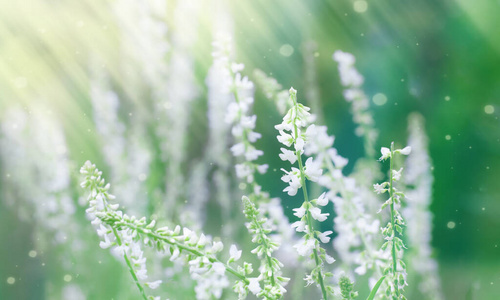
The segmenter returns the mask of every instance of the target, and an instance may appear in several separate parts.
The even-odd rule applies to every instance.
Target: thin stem
[[[146,230],[140,227],[135,226],[129,223],[118,224],[121,226],[127,227],[149,237],[152,240],[159,240],[170,245],[176,246],[180,249],[200,257],[204,257],[207,255],[194,248],[175,242],[168,238],[157,233]],[[227,271],[246,283],[246,284],[250,284],[248,280],[244,275],[242,275],[238,272],[228,265],[220,261],[214,257],[207,257],[211,263],[217,262],[222,263],[225,267],[226,271]]]
[[[144,290],[137,277],[129,259],[127,253],[126,255],[125,251],[123,256],[127,265],[129,268],[130,273],[132,277],[142,296],[144,300],[147,300],[147,297]],[[121,239],[118,233],[115,228],[112,228],[112,229],[117,241],[117,243],[120,247],[122,244]]]
[[[300,150],[297,150],[296,153],[297,159],[299,166],[300,172],[301,182],[304,198],[304,202],[309,203],[308,196],[305,179],[305,173],[302,161],[301,156]],[[322,292],[324,300],[327,300],[328,298],[326,289],[324,285],[323,278],[321,271],[321,268],[318,268],[318,278],[319,282]],[[311,218],[312,218],[311,214],[307,208],[307,214],[305,215],[309,233],[315,239],[315,233],[313,229]],[[316,247],[313,250],[314,259],[317,267],[320,267],[320,261]],[[298,137],[298,131],[297,126],[295,120],[293,122],[294,126],[294,130],[295,142]],[[297,105],[296,98],[292,97],[295,107]],[[297,113],[294,118],[297,119]]]
[[[300,152],[298,151],[296,152],[298,160],[299,167],[301,174],[301,180],[302,188],[304,196],[304,202],[309,203],[306,185],[305,182],[305,174],[301,158]],[[326,289],[324,285],[322,273],[321,272],[321,267],[318,270],[318,277],[324,300],[327,300],[328,298]],[[316,239],[314,232],[311,220],[312,216],[308,208],[306,218],[309,233]],[[315,259],[316,266],[320,267],[320,263],[318,253],[316,247],[313,250],[314,259]]]
[[[267,256],[267,251],[269,248],[268,244],[267,243],[263,237],[262,239],[262,234],[261,235],[261,237],[262,243],[266,250],[265,254],[266,258],[266,261],[271,271],[271,282],[274,287],[275,283],[275,278],[274,270],[272,264],[271,258],[268,254]],[[264,229],[259,222],[256,217],[257,216],[253,216],[252,219],[254,223],[255,224],[256,224],[260,233],[264,232]]]
[[[394,142],[392,142],[391,145],[390,168],[389,172],[390,180],[389,190],[391,202],[390,206],[391,214],[391,224],[392,228],[391,241],[392,247],[391,251],[392,257],[392,270],[394,278],[396,277],[397,265],[396,257],[395,240],[395,214],[393,188],[393,168],[394,146]],[[396,292],[396,295],[399,296],[399,289],[395,288]],[[394,282],[395,286],[398,283]]]
[[[128,256],[126,252],[124,250],[123,256],[126,263],[129,269],[129,271],[132,277],[142,296],[144,300],[147,300],[147,297],[143,288],[139,281]],[[115,235],[118,246],[122,246],[122,242],[120,236],[117,231],[116,228],[112,227],[113,234]],[[103,197],[104,207],[104,211],[106,212],[108,211],[107,206],[108,204],[106,200],[106,197]]]

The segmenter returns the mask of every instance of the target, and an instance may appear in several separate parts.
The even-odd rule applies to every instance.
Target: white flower
[[[104,237],[105,241],[101,241],[99,245],[102,249],[106,249],[113,245],[113,244],[110,240],[108,236],[109,235],[104,235]]]
[[[255,115],[251,115],[253,116],[244,116],[241,118],[240,125],[244,128],[249,129],[253,129],[255,128],[256,120],[257,116]]]
[[[339,63],[339,64],[348,65],[353,65],[355,62],[355,58],[353,54],[346,52],[340,51],[342,50],[336,50],[333,55],[333,59]]]
[[[409,155],[411,152],[411,148],[412,147],[408,146],[404,148],[399,150],[395,150],[404,155]]]
[[[286,133],[282,130],[279,131],[280,135],[277,136],[278,141],[283,144],[289,147],[292,145],[293,141],[293,137],[290,135]]]
[[[332,231],[328,231],[318,234],[318,238],[320,239],[322,243],[327,243],[329,242],[331,238],[329,237],[328,236],[334,232]]]
[[[212,250],[213,253],[219,252],[223,250],[223,243],[219,241],[218,242],[214,242],[211,250]]]
[[[259,279],[257,278],[248,278],[249,281],[248,288],[253,294],[258,294],[261,290],[260,284],[259,283]]]
[[[377,194],[381,194],[387,191],[388,190],[384,189],[385,185],[385,183],[381,184],[375,184],[373,185],[374,189]]]
[[[378,159],[380,160],[384,160],[390,157],[391,156],[391,152],[389,148],[383,147],[381,148],[381,152],[382,156]]]
[[[245,153],[245,147],[244,143],[240,143],[233,145],[230,149],[234,156],[239,156]]]
[[[267,170],[269,166],[268,164],[263,164],[258,166],[257,165],[257,169],[260,174],[262,174],[266,173]]]
[[[262,150],[258,150],[251,146],[249,150],[245,153],[245,158],[247,161],[251,161],[255,160],[260,156],[264,154]]]
[[[236,174],[238,178],[244,178],[252,174],[252,169],[246,164],[239,164],[235,165]]]
[[[300,256],[306,256],[310,255],[315,247],[315,239],[309,239],[306,241],[301,241],[300,243],[293,246],[297,251]]]
[[[298,137],[295,142],[294,146],[295,150],[300,152],[302,153],[304,148],[305,142],[303,138],[299,137]]]
[[[322,214],[320,209],[316,207],[312,207],[314,208],[309,209],[309,213],[310,212],[312,217],[320,222],[322,222],[326,220],[329,215],[329,213],[326,213]]]
[[[328,264],[331,264],[335,262],[336,260],[332,257],[325,253],[325,259]]]
[[[158,288],[159,286],[162,282],[162,280],[156,280],[158,281],[151,282],[147,282],[146,284],[149,288],[154,289]]]
[[[220,275],[224,275],[226,269],[223,263],[219,262],[215,262],[212,264],[212,268],[216,274]]]
[[[171,257],[170,256],[170,261],[174,261],[175,260],[179,257],[180,253],[180,250],[178,248],[174,248],[174,250]]]
[[[309,157],[306,162],[305,165],[305,173],[309,178],[312,181],[317,181],[319,177],[320,176],[321,176],[323,171],[320,164],[314,161],[312,157]]]
[[[322,193],[318,198],[316,201],[317,205],[324,206],[328,204],[328,199],[326,195],[326,193]]]
[[[235,73],[241,72],[244,68],[244,64],[240,63],[241,64],[236,63],[232,63],[231,68],[232,72]]]
[[[283,152],[279,154],[280,159],[284,161],[288,160],[292,164],[294,164],[296,162],[297,158],[296,153],[290,150],[284,148],[281,148],[279,149]]]
[[[296,212],[293,214],[299,218],[302,218],[305,214],[306,213],[306,209],[303,207],[299,207],[301,208],[295,208],[292,210]]]
[[[392,170],[393,174],[392,172],[393,179],[397,181],[400,180],[402,173],[403,168],[399,168],[401,169],[397,171],[396,170]]]
[[[306,230],[306,225],[304,221],[298,221],[291,224],[292,229],[293,228],[296,228],[296,231],[299,232],[305,232]]]
[[[242,252],[242,250],[238,250],[236,246],[236,245],[232,244],[229,251],[230,255],[230,258],[234,261],[238,261],[240,259]]]
[[[336,149],[334,148],[332,148],[328,150],[328,154],[329,154],[331,158],[334,163],[335,167],[339,168],[341,169],[347,165],[348,161],[349,160],[339,155],[338,154]]]
[[[261,134],[253,131],[251,131],[247,133],[247,138],[249,142],[253,143],[257,141],[257,140],[261,138]]]
[[[296,168],[292,168],[292,172],[287,172],[286,170],[282,169],[286,174],[287,175],[282,176],[281,179],[283,181],[289,183],[289,186],[284,189],[283,191],[288,193],[291,197],[292,196],[296,195],[298,190],[301,186],[301,183],[298,174],[300,174],[300,171]]]

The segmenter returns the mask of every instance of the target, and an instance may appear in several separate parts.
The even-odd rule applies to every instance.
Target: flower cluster
[[[347,159],[339,155],[337,149],[333,147],[334,137],[327,135],[327,126],[317,126],[311,125],[308,130],[308,134],[309,141],[305,147],[305,155],[315,155],[317,161],[321,162],[321,167],[327,170],[319,178],[318,183],[328,189],[327,197],[333,202],[336,215],[334,219],[335,229],[338,234],[335,238],[333,242],[339,256],[346,266],[357,265],[356,273],[363,275],[369,269],[373,268],[377,269],[377,264],[381,264],[381,259],[377,252],[375,243],[380,222],[367,213],[365,205],[359,192],[360,188],[357,185],[356,180],[343,174],[343,169],[348,163]]]
[[[374,120],[372,115],[369,111],[369,100],[361,88],[364,81],[363,76],[354,68],[355,59],[354,55],[338,50],[333,54],[333,58],[338,64],[338,68],[342,85],[346,88],[343,93],[346,100],[351,103],[351,111],[354,121],[358,126],[356,129],[356,134],[363,137],[365,150],[368,157],[374,157],[375,153],[374,145],[378,135],[377,131],[374,127]]]
[[[409,247],[408,255],[409,267],[418,274],[419,285],[419,289],[425,298],[439,300],[444,298],[440,289],[440,283],[437,263],[432,256],[432,248],[431,244],[432,232],[432,214],[429,209],[432,199],[432,187],[433,177],[431,169],[431,163],[428,151],[428,142],[427,137],[424,132],[424,121],[422,116],[416,113],[412,113],[409,118],[409,135],[408,144],[413,150],[406,161],[405,168],[405,182],[407,186],[407,205],[403,211],[408,228],[407,233]]]
[[[391,143],[391,148],[382,147],[380,160],[390,159],[389,181],[374,185],[375,192],[378,194],[389,193],[389,199],[382,204],[381,210],[390,206],[390,220],[382,230],[384,236],[386,241],[382,246],[380,250],[390,252],[391,257],[384,271],[388,278],[388,286],[386,290],[386,296],[395,300],[406,299],[403,294],[404,288],[407,284],[407,279],[406,266],[402,259],[405,246],[402,240],[399,236],[403,234],[404,219],[399,211],[401,204],[401,200],[406,197],[403,192],[399,191],[393,184],[401,179],[402,169],[396,171],[394,168],[394,158],[395,154],[409,155],[411,152],[411,147],[408,146],[402,149],[394,149],[394,143]]]
[[[123,257],[128,267],[134,281],[144,299],[150,299],[153,297],[147,297],[143,285],[147,286],[154,289],[160,285],[161,281],[145,282],[147,278],[146,260],[143,256],[143,252],[140,246],[140,240],[135,232],[129,228],[118,228],[105,221],[108,216],[114,216],[121,219],[127,220],[138,225],[145,225],[145,219],[137,220],[124,215],[122,211],[118,210],[120,204],[110,204],[108,201],[114,199],[114,196],[108,193],[110,187],[101,177],[102,173],[94,165],[87,161],[81,168],[80,173],[84,175],[86,179],[82,182],[81,186],[89,191],[88,199],[89,207],[86,211],[88,215],[92,220],[92,224],[97,227],[97,233],[103,239],[100,243],[100,247],[104,249],[112,247],[113,253],[119,257]],[[154,226],[154,222],[151,224],[145,227],[150,227]]]
[[[108,191],[110,186],[101,177],[102,173],[94,165],[87,161],[80,171],[86,177],[81,186],[89,190],[89,207],[86,212],[93,218],[92,224],[99,226],[98,233],[105,240],[100,243],[101,248],[114,247],[113,252],[123,256],[130,270],[132,276],[143,296],[146,300],[143,285],[153,288],[159,287],[160,281],[142,283],[146,277],[146,259],[142,257],[142,253],[140,249],[140,242],[160,252],[169,253],[171,262],[183,257],[189,267],[191,277],[199,283],[195,289],[198,299],[210,299],[214,297],[218,299],[222,296],[222,290],[229,285],[226,272],[233,274],[237,279],[233,288],[243,299],[249,290],[253,292],[256,279],[247,278],[247,275],[253,272],[251,264],[245,263],[235,269],[229,265],[241,258],[241,252],[236,250],[233,245],[230,250],[230,258],[227,263],[223,263],[215,256],[225,248],[221,241],[213,241],[210,237],[176,225],[174,229],[163,227],[155,229],[156,221],[146,222],[145,218],[137,219],[133,216],[131,217],[118,210],[119,204],[109,204],[108,200],[114,198]]]
[[[284,286],[289,279],[281,276],[281,268],[284,265],[277,259],[272,257],[272,253],[279,247],[279,244],[271,240],[269,236],[271,230],[267,225],[267,218],[261,217],[260,213],[253,202],[248,197],[243,196],[242,200],[244,205],[244,214],[249,222],[246,225],[252,236],[252,242],[256,243],[259,245],[251,251],[261,259],[260,275],[257,279],[262,283],[264,288],[262,290],[259,285],[258,293],[256,295],[265,299],[276,299],[281,298],[286,291]]]
[[[352,300],[356,298],[357,298],[358,294],[355,290],[354,292],[353,284],[350,279],[350,278],[345,275],[344,275],[340,277],[339,282],[339,286],[341,294],[343,300]]]
[[[225,65],[226,71],[227,90],[233,94],[233,101],[228,104],[225,120],[227,123],[232,125],[232,133],[237,143],[231,147],[231,151],[235,157],[242,157],[245,161],[235,166],[237,177],[245,180],[254,187],[254,192],[258,194],[261,188],[255,183],[254,176],[256,171],[262,174],[267,171],[268,165],[266,164],[260,165],[253,162],[263,155],[263,151],[256,149],[252,144],[261,138],[261,134],[254,131],[256,123],[256,115],[250,115],[254,100],[253,95],[253,84],[247,77],[243,77],[241,72],[244,68],[244,64],[238,64],[231,61],[228,42],[219,41],[214,43],[214,59],[220,64]]]
[[[292,164],[298,163],[298,168],[292,167],[291,171],[284,170],[285,174],[281,179],[289,185],[283,190],[291,196],[297,195],[298,189],[302,188],[304,196],[304,203],[298,208],[294,208],[295,214],[300,220],[292,224],[296,231],[305,233],[303,237],[295,247],[301,256],[311,257],[315,264],[315,268],[304,278],[308,285],[316,283],[321,289],[324,300],[328,298],[328,294],[333,294],[333,288],[325,283],[325,277],[332,274],[324,272],[324,261],[330,264],[335,261],[320,245],[320,243],[328,243],[330,239],[329,235],[333,233],[332,231],[321,232],[314,229],[312,224],[314,220],[321,222],[325,221],[330,213],[322,213],[320,206],[324,206],[329,203],[324,193],[319,198],[309,201],[308,195],[305,183],[307,179],[314,182],[318,181],[319,177],[322,173],[321,165],[311,157],[306,160],[305,167],[302,161],[302,156],[311,128],[309,108],[297,102],[296,91],[292,87],[290,90],[290,99],[292,106],[284,117],[282,123],[275,126],[279,132],[278,141],[287,147],[293,147],[293,150],[285,148],[281,148],[280,158],[284,161],[288,161]]]
[[[216,64],[223,64],[230,79],[228,89],[233,95],[226,114],[226,122],[232,125],[231,131],[236,141],[231,150],[234,156],[243,159],[243,162],[236,164],[236,176],[251,186],[251,192],[248,197],[244,197],[244,212],[248,220],[247,227],[253,237],[253,241],[260,245],[253,251],[261,260],[259,281],[263,281],[264,288],[258,292],[257,296],[269,299],[275,299],[281,297],[285,291],[283,285],[288,279],[279,276],[282,264],[271,255],[278,247],[280,243],[274,242],[269,235],[275,223],[279,226],[283,223],[290,225],[284,215],[278,216],[278,211],[271,213],[268,209],[270,205],[264,205],[262,214],[274,216],[271,225],[266,218],[262,217],[256,205],[271,203],[268,193],[261,191],[261,187],[254,178],[255,170],[262,174],[267,171],[268,164],[260,165],[252,162],[264,153],[251,145],[262,136],[253,130],[255,129],[256,116],[251,114],[253,103],[253,83],[241,75],[244,65],[231,62],[229,47],[225,43],[215,43],[216,49],[215,53]]]

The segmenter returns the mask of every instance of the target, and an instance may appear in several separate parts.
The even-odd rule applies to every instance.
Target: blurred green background
[[[234,22],[236,60],[245,63],[245,72],[252,80],[252,70],[258,68],[275,77],[285,88],[292,86],[297,89],[302,102],[309,87],[305,77],[305,55],[313,55],[322,110],[330,133],[336,136],[335,144],[342,155],[354,160],[363,155],[362,142],[353,133],[355,127],[343,96],[336,65],[330,56],[338,48],[356,55],[356,67],[365,78],[364,89],[370,99],[377,94],[387,99],[371,106],[380,135],[378,147],[387,145],[393,140],[404,145],[407,135],[407,115],[416,110],[425,117],[435,175],[432,209],[434,215],[433,244],[440,267],[440,273],[446,299],[500,299],[500,48],[500,2],[456,0],[434,1],[381,0],[299,1],[256,1],[230,1],[227,5]],[[141,75],[122,73],[121,68],[130,63],[119,58],[120,36],[111,1],[2,1],[0,5],[0,113],[15,105],[29,111],[42,102],[51,112],[51,116],[63,124],[75,178],[73,195],[77,195],[78,167],[89,158],[106,171],[106,165],[100,151],[89,99],[89,61],[97,55],[110,73],[112,85],[125,100],[123,115],[131,108],[144,107],[133,112],[148,120],[153,105],[145,97],[150,91],[139,91],[128,84]],[[16,209],[1,201],[0,206],[0,299],[44,299],[45,263],[58,264],[57,252],[30,258],[27,253],[34,247],[30,240],[35,224],[19,220]],[[188,150],[194,154],[206,138],[205,78],[211,62],[212,18],[209,12],[213,7],[211,1],[200,1],[195,4],[201,6],[193,49],[195,80],[201,90],[195,102],[188,133],[195,141]],[[257,130],[264,135],[257,145],[263,149],[271,170],[281,167],[277,158],[278,150],[273,126],[281,118],[257,88],[255,109],[258,119]],[[172,20],[178,2],[170,1],[164,14],[167,28],[183,32]],[[270,172],[265,188],[287,200],[280,192],[285,185],[271,180],[278,174]],[[152,170],[147,182],[151,188],[165,175],[160,161]],[[1,171],[3,190],[9,184],[6,172]],[[94,251],[104,260],[109,259],[107,251]],[[305,47],[312,41],[317,47],[308,52]],[[116,288],[110,283],[108,295],[115,295]],[[14,284],[7,283],[9,277],[17,278]],[[110,299],[103,295],[91,299]],[[50,272],[61,272],[55,266]],[[65,274],[61,273],[60,277],[61,285]],[[94,268],[90,273],[102,271]]]

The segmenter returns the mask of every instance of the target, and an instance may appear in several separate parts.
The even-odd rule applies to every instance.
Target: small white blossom
[[[297,160],[297,158],[296,153],[290,150],[284,148],[280,148],[280,150],[283,152],[279,154],[280,159],[284,161],[288,161],[287,160],[292,164],[294,164]]]
[[[306,223],[303,221],[297,221],[292,224],[291,225],[292,228],[296,228],[296,231],[299,232],[305,232],[306,230]]]
[[[249,281],[248,288],[253,294],[258,294],[261,290],[260,284],[259,283],[259,279],[257,278],[248,278]]]
[[[404,148],[399,150],[395,150],[404,155],[409,155],[411,152],[411,148],[412,147],[408,146]]]
[[[327,237],[333,233],[333,231],[326,231],[324,232],[319,234],[318,237],[321,241],[323,243],[327,243],[329,242],[331,238],[329,237]]]
[[[321,169],[321,165],[319,162],[315,162],[312,157],[309,157],[306,162],[305,165],[305,173],[309,178],[312,181],[317,181],[319,177],[322,174],[323,170]]]
[[[403,168],[399,168],[401,169],[397,171],[396,170],[392,170],[392,175],[394,180],[399,181],[401,177]]]
[[[381,184],[374,184],[373,186],[376,193],[379,194],[383,193],[387,191],[388,190],[383,187],[385,187],[385,183]]]
[[[242,252],[242,250],[238,250],[236,246],[236,245],[232,244],[229,251],[230,255],[230,258],[234,261],[238,261],[240,259]]]
[[[293,214],[299,218],[302,218],[305,214],[306,213],[306,209],[303,207],[299,207],[301,208],[295,208],[292,210],[296,212]]]
[[[321,213],[321,209],[320,209],[316,207],[313,207],[309,209],[309,213],[310,212],[312,217],[320,222],[322,222],[326,220],[329,215],[329,213]]]
[[[327,198],[326,193],[322,193],[318,198],[316,201],[317,205],[324,206],[328,204],[328,196]]]
[[[380,160],[384,160],[390,157],[391,156],[391,152],[389,148],[383,147],[381,148],[381,152],[382,156],[378,159]]]
[[[306,240],[302,239],[299,243],[293,246],[297,251],[300,256],[308,256],[312,253],[314,248],[315,248],[315,239],[310,239]]]

